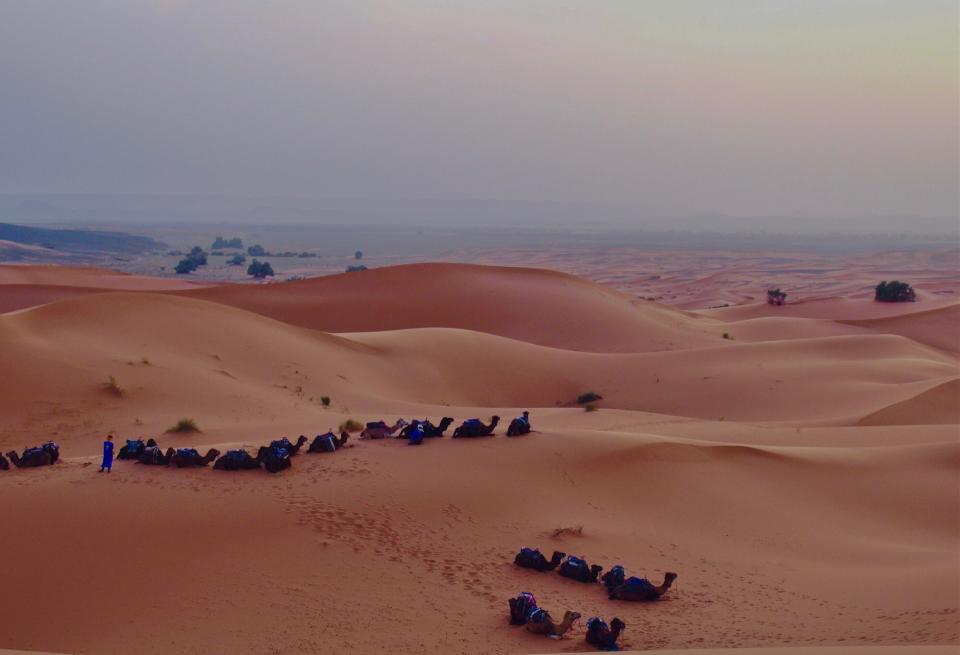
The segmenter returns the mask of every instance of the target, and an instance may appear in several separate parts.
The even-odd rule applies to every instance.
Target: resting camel
[[[198,451],[192,448],[179,448],[174,452],[171,462],[178,468],[197,466],[204,466],[213,461],[220,455],[220,451],[215,448],[211,448],[206,455],[201,457]]]
[[[284,448],[274,448],[270,446],[261,446],[258,452],[257,459],[263,463],[264,467],[268,472],[275,473],[290,467],[291,461],[289,453]]]
[[[541,572],[553,571],[561,562],[566,555],[565,553],[555,550],[549,562],[542,553],[538,549],[522,548],[515,558],[515,564],[521,567],[534,569]]]
[[[213,468],[216,470],[222,470],[231,471],[256,469],[260,468],[261,462],[260,457],[254,458],[245,449],[230,450],[215,460]]]
[[[530,433],[532,429],[530,424],[528,411],[524,411],[521,417],[513,419],[509,424],[506,436],[511,437],[524,435]]]
[[[157,446],[145,447],[138,457],[137,461],[142,464],[149,465],[155,465],[164,466],[168,465],[175,452],[175,448],[168,448],[165,453]]]
[[[25,468],[52,465],[59,459],[59,448],[54,442],[48,442],[41,446],[28,448],[24,450],[22,456],[13,451],[8,452],[6,456],[12,464],[18,468]]]
[[[285,437],[281,439],[272,441],[270,445],[274,448],[282,448],[286,450],[290,456],[296,455],[302,446],[307,443],[308,439],[305,435],[300,435],[295,444],[289,441],[289,439]]]
[[[623,566],[619,565],[615,565],[606,573],[601,578],[602,584],[609,590],[613,589],[622,585],[625,581],[625,571]]]
[[[403,419],[398,419],[396,423],[391,427],[386,425],[385,421],[373,422],[368,422],[360,435],[360,439],[381,439],[391,437],[400,429],[409,424]]]
[[[625,624],[620,618],[614,618],[609,626],[599,618],[595,617],[588,620],[587,625],[587,630],[585,638],[586,642],[604,651],[611,651],[618,650],[616,643],[620,635],[625,628]]]
[[[570,556],[561,564],[558,572],[562,576],[582,582],[587,583],[592,583],[597,581],[599,574],[604,568],[598,565],[588,566],[585,560],[581,558]]]
[[[423,436],[427,438],[437,437],[442,438],[445,432],[454,421],[453,417],[443,417],[438,425],[434,425],[431,421],[427,420],[420,421],[414,420],[399,433],[399,438],[409,438],[411,429],[418,424],[423,427]]]
[[[130,459],[137,459],[144,448],[149,447],[157,446],[157,442],[151,437],[145,444],[142,439],[132,440],[127,440],[125,445],[118,451],[117,459],[125,460]]]
[[[308,449],[307,453],[334,452],[343,447],[349,438],[349,433],[342,431],[339,439],[331,430],[322,435],[317,435],[311,443]]]
[[[499,416],[493,415],[489,425],[485,425],[478,419],[471,419],[466,421],[453,432],[453,438],[469,438],[491,436],[493,432],[500,420]]]
[[[0,470],[8,470],[9,468],[9,463],[6,457],[1,453],[0,454]]]
[[[666,572],[663,584],[659,586],[655,586],[647,580],[634,577],[628,578],[624,584],[610,590],[609,598],[614,600],[637,601],[654,601],[662,597],[670,588],[678,575],[673,572]]]
[[[535,634],[542,634],[554,639],[561,639],[566,632],[570,630],[574,623],[581,617],[580,613],[569,611],[565,612],[563,619],[560,623],[556,623],[546,610],[538,609],[531,613],[526,624],[526,629]]]

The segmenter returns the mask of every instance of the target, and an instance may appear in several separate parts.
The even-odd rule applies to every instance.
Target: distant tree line
[[[226,240],[221,236],[217,236],[212,244],[211,249],[223,249],[227,248],[234,249],[243,249],[243,243],[240,238],[233,238]]]

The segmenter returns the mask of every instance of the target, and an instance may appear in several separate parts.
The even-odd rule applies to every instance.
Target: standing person
[[[112,435],[108,435],[106,439],[103,443],[103,457],[100,472],[105,470],[109,473],[111,471],[113,458],[113,449],[114,447]]]

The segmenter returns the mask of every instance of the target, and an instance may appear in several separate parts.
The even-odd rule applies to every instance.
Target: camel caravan
[[[660,600],[673,585],[678,576],[673,572],[667,572],[662,585],[656,586],[646,578],[627,576],[624,566],[617,564],[601,577],[603,567],[595,564],[591,565],[582,557],[570,556],[560,551],[554,551],[549,560],[538,549],[524,547],[515,555],[514,562],[517,566],[541,572],[557,571],[560,576],[586,584],[600,583],[607,589],[608,599],[635,602],[648,602]],[[576,612],[567,611],[561,621],[555,621],[548,611],[539,608],[533,595],[529,592],[524,592],[508,601],[511,625],[524,625],[530,632],[559,639],[571,629],[581,615]],[[627,625],[620,619],[615,617],[609,625],[599,617],[592,617],[587,621],[585,641],[600,650],[611,651],[618,650],[617,641]]]
[[[261,469],[274,473],[291,468],[291,460],[305,445],[308,453],[334,453],[345,446],[350,436],[348,431],[342,430],[339,435],[330,430],[324,434],[316,435],[312,441],[302,434],[295,442],[286,437],[260,447],[254,455],[244,449],[229,450],[222,454],[217,448],[211,448],[204,454],[192,447],[183,447],[162,449],[155,439],[129,439],[119,450],[115,458],[150,466],[173,466],[177,468],[205,467],[212,462],[214,470],[233,471]],[[442,438],[455,421],[453,417],[443,417],[436,425],[429,419],[398,420],[390,426],[384,421],[369,422],[361,429],[360,438],[365,440],[404,439],[411,445],[421,445],[425,439]],[[25,448],[20,455],[14,450],[0,456],[0,470],[9,470],[11,464],[19,469],[52,465],[59,459],[59,446],[51,441],[39,446]],[[452,438],[469,438],[492,437],[500,421],[500,416],[492,416],[488,424],[477,418],[465,420],[453,431]],[[521,416],[512,420],[506,433],[509,438],[532,433],[528,410],[524,411]]]

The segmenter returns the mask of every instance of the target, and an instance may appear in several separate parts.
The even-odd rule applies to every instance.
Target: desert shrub
[[[179,261],[175,268],[175,272],[178,274],[188,274],[196,270],[198,266],[194,260],[189,258],[186,258]]]
[[[247,270],[247,274],[258,279],[265,279],[263,278],[274,276],[274,272],[269,262],[261,262],[255,258]]]
[[[768,304],[779,306],[784,304],[787,294],[781,291],[779,287],[775,289],[771,289],[767,291],[767,300]]]
[[[724,332],[722,336],[723,339],[732,340],[732,336],[728,332]]]
[[[230,259],[226,263],[231,266],[238,266],[243,265],[246,261],[246,256],[240,254],[236,254]]]
[[[875,301],[888,302],[914,302],[916,298],[914,289],[907,283],[895,280],[889,282],[883,281],[878,284],[875,289]]]
[[[598,411],[598,407],[595,404],[591,403],[587,403],[584,407],[584,411],[588,413]]]
[[[602,400],[602,396],[592,391],[588,391],[579,395],[576,399],[576,404],[580,405],[584,405],[598,401]]]
[[[342,432],[346,432],[350,433],[362,431],[364,427],[362,423],[351,418],[345,421],[338,426],[338,431]]]
[[[331,403],[331,398],[328,396],[321,396],[320,399],[321,404],[325,407],[329,407]]]
[[[357,250],[354,254],[354,258],[357,260],[361,260],[363,257],[363,252],[359,250]]]
[[[551,537],[556,538],[560,538],[567,535],[580,537],[583,536],[583,528],[582,524],[577,526],[555,528],[551,533]]]
[[[346,273],[354,272],[358,272],[368,270],[367,266],[360,264],[362,265],[351,265],[346,268]]]
[[[118,396],[123,396],[124,390],[117,381],[114,376],[110,375],[104,383],[103,386],[105,390]]]
[[[200,430],[193,418],[181,418],[178,422],[171,427],[167,429],[167,433],[184,433],[199,432]]]
[[[259,244],[255,244],[247,248],[247,254],[251,256],[265,256],[266,252],[263,246]]]

